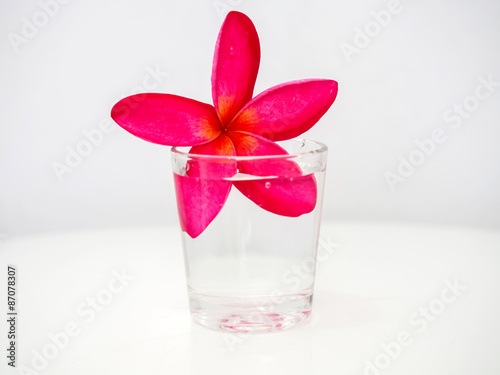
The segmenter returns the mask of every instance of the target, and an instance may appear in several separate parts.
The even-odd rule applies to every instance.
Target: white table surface
[[[321,236],[325,257],[318,263],[313,314],[308,324],[300,328],[269,334],[239,335],[208,330],[191,323],[188,311],[180,237],[177,228],[162,227],[132,228],[4,239],[0,244],[0,294],[1,311],[7,311],[6,292],[7,263],[17,267],[17,369],[9,368],[4,354],[0,360],[0,374],[94,374],[371,374],[465,374],[500,374],[500,231],[412,225],[337,222],[323,224]],[[0,320],[1,341],[7,345],[7,312]],[[50,337],[58,337],[61,348],[54,346]],[[121,281],[115,276],[124,272],[127,278]],[[44,362],[39,353],[45,353],[50,359]],[[64,329],[73,334],[65,339]],[[94,307],[91,300],[97,297]]]

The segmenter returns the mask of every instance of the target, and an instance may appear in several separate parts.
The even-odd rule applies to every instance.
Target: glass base
[[[299,294],[282,296],[218,297],[190,293],[190,304],[191,316],[196,323],[206,328],[240,333],[263,332],[269,332],[287,329],[303,324],[311,314],[313,294]],[[274,301],[279,298],[279,303],[263,303],[263,301]]]

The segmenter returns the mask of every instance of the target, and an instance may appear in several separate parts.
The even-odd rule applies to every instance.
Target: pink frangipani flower
[[[260,62],[260,43],[254,25],[246,15],[233,11],[228,14],[222,26],[216,43],[212,73],[212,95],[214,106],[183,97],[169,94],[149,93],[133,95],[119,101],[112,109],[112,117],[121,127],[140,138],[158,144],[173,146],[191,146],[189,154],[211,155],[220,157],[245,156],[287,155],[286,151],[274,142],[297,137],[312,127],[328,110],[336,98],[338,87],[336,81],[323,79],[311,79],[292,81],[275,86],[254,97],[253,92]],[[311,212],[316,204],[316,182],[314,176],[303,174],[299,166],[286,158],[279,157],[264,164],[245,161],[235,162],[229,159],[216,165],[200,162],[192,162],[185,175],[174,174],[181,228],[194,238],[200,235],[221,210],[233,186],[263,209],[279,215],[294,217]],[[238,172],[256,176],[285,176],[293,178],[293,183],[278,182],[269,186],[265,180],[230,181],[230,177]],[[208,174],[211,178],[202,178]]]

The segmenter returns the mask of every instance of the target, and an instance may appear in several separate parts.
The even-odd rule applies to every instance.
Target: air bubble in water
[[[271,185],[271,183],[270,182],[266,182],[265,185],[266,188],[269,189]]]

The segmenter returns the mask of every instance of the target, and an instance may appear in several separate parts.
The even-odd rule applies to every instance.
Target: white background
[[[323,141],[330,149],[324,216],[326,220],[361,220],[420,222],[492,228],[500,227],[500,146],[500,87],[495,87],[488,99],[468,102],[474,109],[461,118],[457,129],[442,116],[474,93],[482,77],[500,81],[499,2],[487,0],[401,1],[385,27],[378,32],[373,13],[388,9],[387,1],[257,1],[253,0],[189,1],[69,1],[44,18],[42,5],[35,1],[0,1],[0,232],[7,235],[140,224],[175,224],[177,220],[168,148],[140,141],[116,126],[71,172],[64,173],[60,181],[53,169],[54,162],[64,164],[68,153],[86,139],[82,132],[98,128],[116,101],[129,94],[148,75],[148,67],[164,72],[153,91],[172,93],[211,103],[210,79],[213,48],[224,14],[230,8],[245,12],[253,20],[261,38],[262,58],[255,94],[280,82],[303,78],[332,78],[339,82],[339,97],[327,114],[306,137]],[[384,173],[398,173],[399,157],[407,159],[417,147],[414,141],[430,137],[435,128],[443,128],[447,140],[391,190]],[[371,27],[370,43],[347,58],[341,43],[356,47],[357,28],[364,30]],[[26,39],[18,44],[11,42],[13,33]],[[27,30],[25,19],[41,26]]]
[[[4,354],[7,334],[7,264],[15,265],[18,320],[17,364],[32,367],[35,356],[53,346],[50,335],[61,332],[73,321],[81,329],[38,374],[262,374],[373,374],[369,366],[385,356],[384,345],[395,342],[401,333],[409,332],[413,343],[392,359],[382,374],[499,374],[500,300],[498,295],[500,243],[500,86],[485,88],[481,80],[500,82],[500,2],[488,0],[402,0],[388,19],[388,1],[154,0],[70,0],[54,9],[42,5],[52,2],[0,0],[0,280],[0,339]],[[213,49],[224,15],[229,9],[241,10],[252,18],[261,37],[262,59],[255,94],[290,79],[329,78],[339,81],[339,97],[325,117],[305,136],[325,142],[330,149],[320,246],[330,257],[318,262],[313,313],[308,326],[276,334],[236,337],[195,326],[190,322],[168,147],[143,142],[115,125],[59,179],[53,168],[86,142],[85,132],[97,133],[101,123],[108,124],[111,106],[146,82],[156,90],[211,102],[210,78]],[[96,311],[95,319],[88,323],[78,311],[93,297],[105,296],[116,272],[126,272],[133,279]],[[441,129],[445,139],[422,158],[415,141],[423,142]],[[401,161],[412,158],[421,164],[407,171],[392,188],[386,179],[387,173],[399,174]],[[409,319],[424,308],[435,312],[421,331]],[[452,302],[442,302],[443,289],[453,281],[464,287]],[[447,122],[445,116],[464,103],[471,110]],[[0,373],[18,374],[2,357]],[[360,30],[374,35],[361,47]],[[375,23],[385,14],[385,27]],[[32,22],[46,25],[29,29]],[[150,71],[160,70],[155,81]]]
[[[0,359],[1,375],[135,375],[139,374],[296,375],[422,375],[498,375],[500,371],[498,356],[500,345],[500,297],[497,291],[500,280],[498,271],[500,232],[474,229],[460,230],[430,226],[393,225],[355,222],[348,224],[325,224],[322,229],[321,255],[318,259],[313,312],[307,324],[300,328],[268,334],[234,334],[206,329],[191,322],[188,311],[180,237],[177,228],[164,226],[23,237],[6,241],[0,252],[2,279],[7,280],[5,264],[17,266],[17,303],[18,316],[17,369],[7,366],[7,357]],[[5,309],[0,322],[0,338],[2,342],[9,331]],[[4,285],[0,290],[0,303],[6,307],[7,289]],[[122,282],[113,281],[121,274]]]

